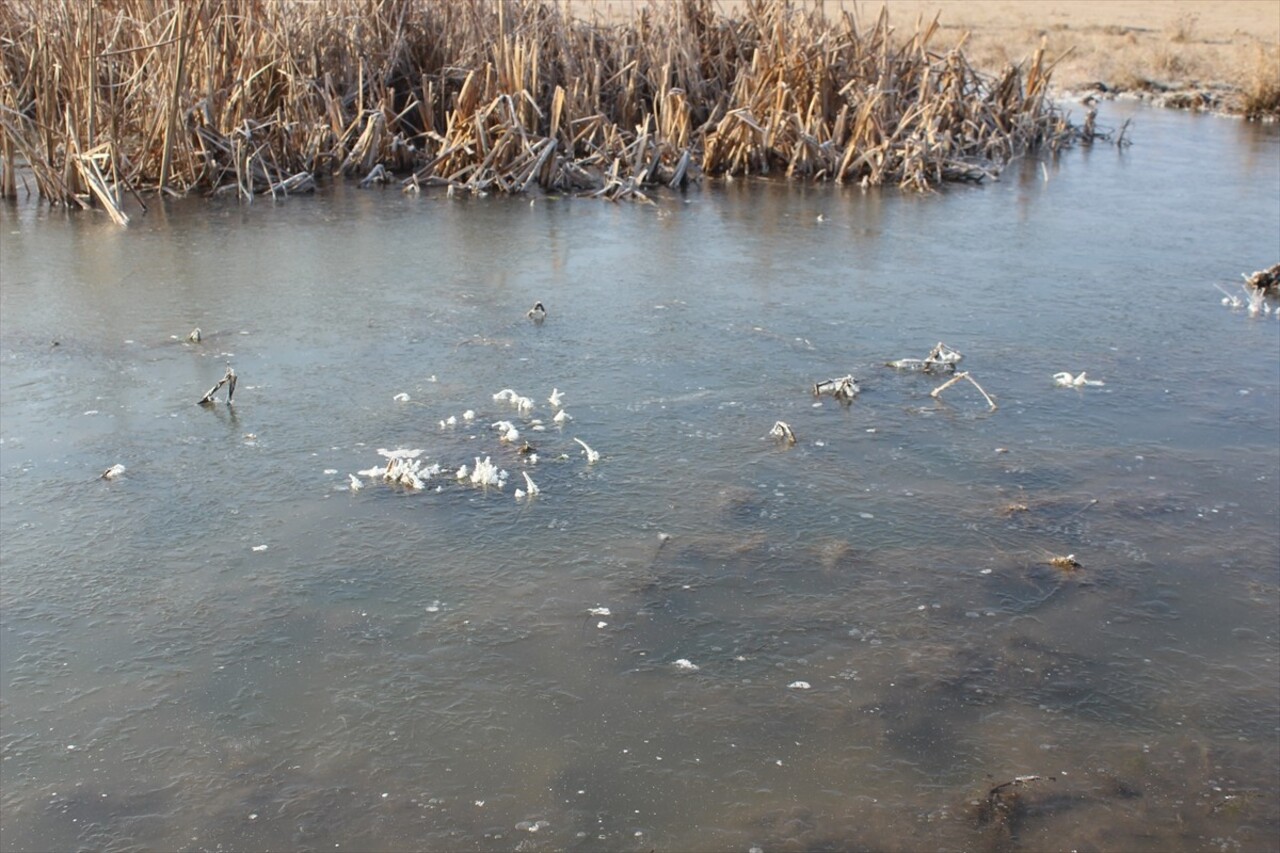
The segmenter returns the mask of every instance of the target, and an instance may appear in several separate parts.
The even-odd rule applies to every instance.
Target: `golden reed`
[[[885,13],[866,21],[783,0],[745,0],[730,16],[709,0],[667,0],[634,6],[632,15],[607,20],[575,18],[567,6],[544,0],[10,0],[0,5],[0,194],[12,198],[29,173],[39,195],[52,201],[87,206],[97,202],[117,216],[125,193],[288,193],[313,188],[315,175],[348,175],[470,192],[556,191],[644,199],[647,187],[682,185],[703,175],[758,175],[923,189],[950,180],[981,180],[1021,152],[1069,144],[1078,133],[1047,99],[1049,72],[1040,54],[992,79],[974,71],[959,48],[938,53],[929,47],[938,22],[918,22],[912,35],[897,36]]]

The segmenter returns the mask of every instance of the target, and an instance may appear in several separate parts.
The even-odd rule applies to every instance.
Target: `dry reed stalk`
[[[110,188],[106,179],[102,173],[99,161],[109,156],[106,152],[99,150],[76,156],[74,162],[80,176],[84,183],[98,200],[114,222],[119,225],[128,225],[129,217],[123,212],[119,195]]]
[[[173,84],[167,110],[165,114],[165,125],[162,156],[158,180],[159,189],[163,189],[167,186],[173,147],[176,135],[179,105],[185,73],[187,40],[185,23],[187,14],[180,0],[175,11],[177,33],[176,37],[178,45]]]
[[[711,175],[782,174],[790,178],[926,189],[947,180],[985,180],[1021,151],[1072,144],[1077,134],[1047,99],[1050,67],[1042,51],[994,79],[976,73],[958,49],[939,54],[929,47],[939,22],[919,22],[908,39],[895,37],[885,10],[865,28],[849,12],[828,19],[818,3],[801,10],[785,0],[748,0],[732,18],[708,0],[649,2],[627,21],[577,20],[553,0],[183,0],[118,0],[101,4],[13,0],[0,7],[0,156],[5,164],[0,194],[15,193],[14,164],[23,160],[42,197],[75,204],[113,192],[75,152],[107,143],[113,186],[174,193],[235,191],[245,199],[314,185],[314,174],[412,173],[405,186],[441,185],[467,192],[565,191],[644,200],[649,186],[677,186]]]

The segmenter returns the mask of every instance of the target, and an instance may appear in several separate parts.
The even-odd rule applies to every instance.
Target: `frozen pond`
[[[7,851],[79,850],[1251,850],[1273,844],[1280,830],[1280,321],[1222,305],[1214,283],[1240,294],[1239,275],[1280,260],[1280,131],[1219,118],[1137,111],[1133,148],[1094,147],[1009,169],[1001,182],[926,195],[744,182],[709,185],[650,207],[568,199],[456,199],[345,187],[281,203],[181,202],[135,217],[129,228],[28,203],[0,208],[0,780],[0,847]],[[922,356],[944,340],[1000,406],[996,412],[966,383],[931,398],[941,378],[885,368],[890,359]],[[377,448],[415,448],[447,470],[417,491],[350,474],[385,463]],[[813,382],[853,373],[863,390],[851,405],[811,394]],[[479,457],[508,471],[506,486],[482,488],[452,474]],[[194,405],[231,363],[239,376],[233,404]],[[1055,387],[1059,371],[1086,372],[1103,386]],[[766,435],[777,419],[795,429],[794,447]],[[506,387],[533,401],[528,412],[493,396]],[[521,439],[503,444],[491,423],[510,420]],[[550,314],[538,325],[524,315],[540,299]],[[527,471],[541,493],[516,500]],[[572,420],[554,423],[553,388]]]

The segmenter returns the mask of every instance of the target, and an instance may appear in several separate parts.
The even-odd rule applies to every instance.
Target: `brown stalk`
[[[885,9],[864,28],[848,11],[829,19],[816,4],[802,9],[786,0],[751,0],[732,15],[707,0],[667,0],[639,5],[631,18],[607,22],[571,18],[562,4],[538,0],[182,0],[163,11],[151,0],[80,4],[14,0],[0,9],[0,121],[1,195],[15,194],[17,163],[30,170],[38,193],[58,203],[82,203],[106,187],[75,151],[106,142],[113,185],[134,191],[215,192],[230,186],[243,197],[312,185],[318,172],[370,174],[379,165],[419,186],[464,184],[474,191],[585,191],[611,198],[644,198],[652,185],[680,186],[701,176],[785,173],[789,178],[928,188],[946,180],[984,180],[1021,152],[1072,145],[1077,133],[1047,99],[1051,65],[1042,51],[993,79],[975,73],[960,50],[934,51],[940,21],[921,19],[905,38],[894,33]]]

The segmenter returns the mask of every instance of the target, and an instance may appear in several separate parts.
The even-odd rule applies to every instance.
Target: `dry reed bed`
[[[977,74],[960,51],[932,52],[936,21],[898,38],[885,15],[864,24],[847,13],[832,21],[782,0],[754,0],[738,17],[726,17],[708,0],[652,3],[627,20],[606,23],[572,18],[554,3],[531,0],[237,0],[11,0],[0,7],[0,156],[4,157],[0,195],[16,195],[19,163],[29,166],[39,194],[52,201],[88,206],[95,200],[122,219],[120,196],[158,191],[279,195],[311,189],[317,175],[357,175],[371,181],[404,175],[405,189],[442,184],[452,191],[521,193],[530,189],[643,199],[648,186],[681,186],[702,175],[767,175],[923,189],[947,180],[982,180],[1020,152],[1069,144],[1079,135],[1047,99],[1049,73],[1040,55],[994,79]]]

